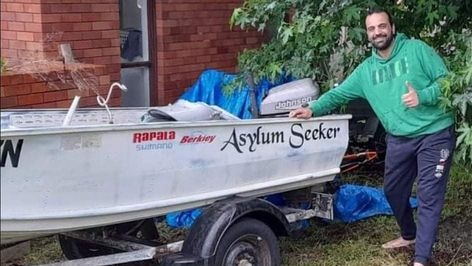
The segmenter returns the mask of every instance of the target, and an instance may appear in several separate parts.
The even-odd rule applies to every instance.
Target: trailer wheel
[[[226,266],[239,265],[252,265],[265,266],[280,265],[280,253],[277,238],[271,228],[262,222],[258,220],[250,218],[246,218],[231,226],[223,236],[216,250],[215,261],[215,265],[222,265]]]

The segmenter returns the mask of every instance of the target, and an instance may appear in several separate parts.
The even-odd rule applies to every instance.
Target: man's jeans
[[[388,135],[387,140],[387,151],[386,155],[384,188],[387,199],[391,206],[397,222],[400,227],[402,237],[408,241],[416,238],[415,255],[415,261],[426,264],[431,256],[433,245],[436,239],[436,235],[441,212],[443,206],[447,181],[455,144],[454,126],[451,126],[436,133],[412,138],[394,136]],[[409,203],[413,185],[417,177],[417,188],[416,193],[418,201],[417,227],[414,220],[413,211]]]

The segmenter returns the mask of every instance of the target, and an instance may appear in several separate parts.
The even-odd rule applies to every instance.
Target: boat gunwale
[[[207,127],[236,125],[243,125],[280,124],[290,122],[326,121],[341,120],[348,120],[352,118],[352,114],[335,114],[305,119],[301,119],[284,117],[270,118],[263,118],[239,120],[218,120],[196,121],[180,121],[136,123],[106,124],[80,125],[49,127],[12,128],[1,129],[2,132],[1,137],[14,137],[21,136],[42,135],[76,133],[105,132],[120,130],[141,130],[144,128],[160,129],[161,128],[184,128]]]

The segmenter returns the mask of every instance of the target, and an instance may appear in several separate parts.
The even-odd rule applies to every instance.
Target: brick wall
[[[237,54],[245,48],[257,48],[264,37],[261,33],[252,31],[242,31],[236,27],[230,30],[229,19],[234,8],[242,4],[242,0],[156,0],[150,8],[155,8],[156,14],[155,22],[156,34],[154,45],[153,69],[155,78],[151,83],[152,104],[167,104],[173,102],[190,86],[195,82],[201,72],[207,68],[214,68],[229,72],[236,72]],[[23,57],[29,60],[38,56],[52,60],[58,59],[57,47],[58,43],[70,43],[74,55],[80,62],[106,66],[99,80],[112,82],[120,80],[119,0],[1,0],[1,55],[12,60]],[[102,85],[102,91],[106,85]]]
[[[244,48],[252,48],[259,47],[263,37],[261,33],[252,31],[247,32],[235,27],[231,30],[229,24],[229,20],[234,9],[242,4],[242,0],[158,0],[156,4],[157,50],[157,81],[154,82],[157,86],[157,104],[167,104],[173,102],[181,95],[183,91],[194,83],[202,71],[207,68],[213,68],[229,72],[236,72],[237,56]]]
[[[100,88],[100,94],[105,97],[108,92],[108,87],[110,82],[105,66],[86,64],[72,64],[65,68],[59,61],[58,63],[49,64],[47,68],[39,69],[35,69],[35,73],[24,71],[9,71],[1,75],[0,99],[1,101],[0,108],[68,108],[72,103],[71,99],[75,96],[82,96],[78,106],[85,107],[90,107],[97,106],[96,97],[96,93],[91,90],[79,90],[75,84],[71,76],[71,72],[80,73],[91,73],[94,77],[93,82],[97,82]],[[120,104],[119,90],[114,90],[110,105],[116,106]],[[42,81],[44,76],[48,76],[48,82]],[[90,84],[93,81],[87,80]]]
[[[80,62],[95,65],[91,68],[102,68],[99,78],[102,82],[100,91],[106,91],[111,82],[120,80],[119,4],[118,0],[69,0],[65,1],[55,0],[1,0],[1,56],[13,63],[19,59],[20,63],[44,59],[52,61],[59,60],[58,44],[63,43],[71,44],[73,55]],[[19,86],[25,80],[30,78],[20,78],[25,74],[11,73],[11,75],[2,76],[2,86],[4,81],[17,78],[13,83]],[[38,104],[39,99],[30,103]],[[35,81],[41,83],[42,79]],[[65,91],[62,95],[69,94]],[[43,99],[48,97],[43,94]],[[116,104],[120,100],[114,100]],[[18,105],[25,106],[19,102]],[[104,81],[108,81],[106,85]]]

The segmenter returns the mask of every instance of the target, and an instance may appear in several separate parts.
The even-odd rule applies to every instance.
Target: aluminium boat
[[[177,211],[204,206],[232,196],[258,197],[311,186],[332,180],[340,171],[339,167],[348,144],[348,121],[351,115],[335,115],[303,120],[279,117],[258,119],[241,120],[217,107],[204,104],[183,103],[169,106],[153,108],[81,109],[71,115],[65,109],[17,110],[1,110],[1,245],[52,234],[121,223],[158,216]]]

